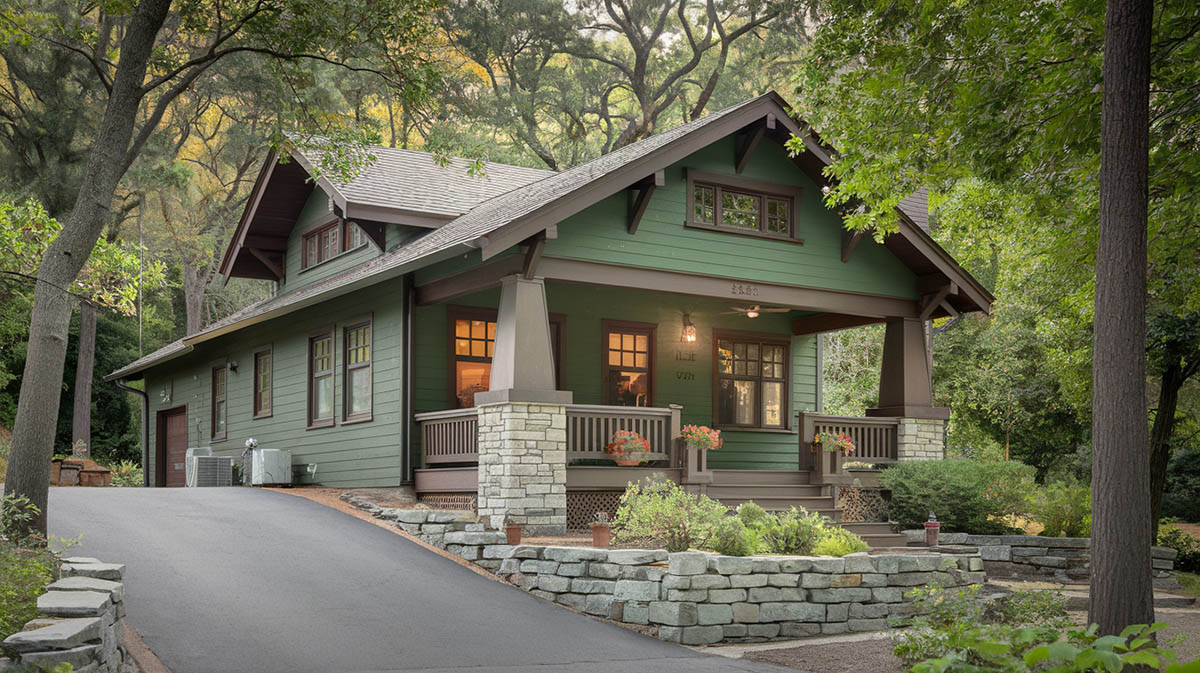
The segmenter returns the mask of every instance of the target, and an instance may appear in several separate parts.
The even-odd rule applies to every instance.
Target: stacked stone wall
[[[566,528],[566,410],[564,405],[509,402],[480,405],[478,423],[478,487],[477,510],[480,516],[496,529],[506,522],[521,524],[532,534],[563,534]]]
[[[945,452],[945,421],[936,419],[902,418],[898,429],[898,461],[921,460],[940,460],[944,458]]]
[[[119,673],[127,656],[123,645],[125,606],[124,602],[123,565],[103,563],[94,558],[74,557],[64,559],[61,568],[62,578],[50,585],[37,601],[39,617],[26,624],[23,630],[6,638],[3,643],[4,649],[17,653],[13,660],[0,658],[0,670],[49,670],[64,663],[71,665],[75,673]]]

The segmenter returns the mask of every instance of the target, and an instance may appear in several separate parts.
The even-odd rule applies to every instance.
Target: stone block
[[[831,622],[843,622],[847,620],[849,616],[849,604],[845,603],[826,604],[826,621]]]
[[[562,562],[559,566],[557,574],[566,577],[579,577],[584,576],[587,572],[587,563],[583,562],[573,563]]]
[[[780,630],[780,625],[776,623],[761,623],[748,625],[748,636],[755,638],[773,639],[779,636]]]
[[[832,588],[830,589],[814,589],[809,592],[809,600],[815,603],[835,603],[866,602],[872,600],[872,593],[876,589],[860,588]]]
[[[698,604],[697,609],[698,625],[704,625],[727,624],[733,622],[733,614],[732,607],[727,604],[720,605],[706,604]]]
[[[691,588],[691,577],[667,574],[663,577],[662,584],[662,588],[666,590],[686,590]]]
[[[883,574],[874,573],[872,574],[863,574],[861,586],[864,587],[870,588],[887,586],[887,582],[888,576]]]
[[[672,575],[701,575],[707,573],[708,567],[708,559],[709,555],[703,552],[678,552],[669,555],[669,568],[668,573]]]
[[[1068,566],[1066,558],[1051,556],[1036,556],[1029,559],[1031,564],[1040,567],[1044,567],[1064,569]]]
[[[89,641],[99,639],[102,625],[98,617],[57,620],[39,628],[14,633],[3,641],[4,647],[18,652],[26,652],[46,650],[69,650],[80,646]]]
[[[893,574],[899,572],[899,556],[891,555],[879,556],[875,557],[876,570],[882,574]]]
[[[910,572],[930,572],[938,570],[941,566],[941,557],[933,554],[918,554],[920,555],[903,556],[899,557],[899,570],[901,573]]]
[[[754,603],[776,602],[783,601],[803,601],[805,598],[805,590],[796,588],[760,587],[750,588],[748,595],[748,601]]]
[[[539,590],[558,593],[570,591],[572,579],[566,577],[562,577],[555,575],[539,575],[537,586]]]
[[[1048,549],[1044,547],[1021,547],[1013,546],[1011,549],[1011,555],[1015,560],[1020,557],[1031,557],[1047,555]]]
[[[738,638],[745,637],[748,633],[748,629],[747,625],[734,623],[735,624],[727,624],[722,626],[722,630],[724,638]]]
[[[651,601],[648,607],[648,618],[651,623],[664,624],[674,626],[689,626],[698,624],[698,611],[696,603],[690,602],[662,601]]]
[[[58,650],[42,652],[27,652],[21,655],[22,670],[48,670],[65,663],[71,665],[74,671],[80,671],[89,666],[95,665],[101,653],[100,645],[90,644],[66,650]]]
[[[611,595],[603,594],[590,594],[586,596],[584,610],[585,613],[605,617],[609,616],[614,599]]]
[[[841,574],[839,575],[832,575],[830,581],[830,587],[834,588],[857,587],[862,585],[862,574]]]
[[[522,562],[519,570],[524,573],[551,574],[556,573],[559,565],[558,562],[537,560],[530,559]]]
[[[793,623],[780,623],[780,629],[779,636],[785,638],[798,638],[815,636],[821,634],[822,625],[815,623]]]
[[[799,575],[800,579],[799,587],[814,589],[822,589],[831,587],[832,575],[823,573],[804,573]]]
[[[445,534],[444,538],[445,544],[481,545],[505,544],[507,540],[506,534],[498,531],[484,532],[460,531],[453,531]]]
[[[812,559],[806,558],[786,558],[779,560],[779,564],[780,572],[789,573],[799,573],[811,571],[813,567]]]
[[[710,626],[688,626],[682,628],[682,636],[678,642],[685,645],[704,645],[713,644],[721,641],[724,637],[723,626],[717,625]]]
[[[759,622],[779,622],[783,621],[800,622],[824,622],[826,617],[826,609],[824,605],[798,602],[761,603],[759,611]]]
[[[101,563],[83,564],[74,564],[64,563],[61,567],[61,576],[82,576],[115,581],[121,581],[125,567],[124,564]]]
[[[648,624],[648,603],[644,602],[633,602],[631,601],[624,604],[622,621],[633,624],[644,625]]]
[[[697,590],[676,590],[672,589],[666,591],[666,595],[665,599],[671,601],[682,601],[703,602],[707,600],[708,596],[708,590],[701,589]]]
[[[380,517],[398,522],[414,524],[424,524],[433,512],[425,510],[391,509],[387,517]]]
[[[592,577],[603,579],[618,579],[621,567],[615,564],[605,563],[593,562],[589,563],[588,574]]]
[[[534,589],[529,592],[535,596],[551,602],[555,601],[557,594],[536,589]]]
[[[750,574],[753,570],[753,559],[742,557],[718,556],[709,556],[709,569],[721,575],[744,574]]]
[[[818,572],[829,573],[833,574],[845,572],[845,562],[843,558],[838,558],[818,557],[812,559],[812,572]]]
[[[974,572],[979,572],[984,570],[983,560],[979,557],[969,557],[967,560],[967,570]]]
[[[767,575],[767,585],[777,587],[798,587],[801,575],[790,573],[775,573]]]
[[[60,559],[61,563],[78,564],[98,564],[102,562],[98,559],[93,557],[86,557],[75,556],[71,557],[67,557]]]
[[[901,587],[919,586],[930,583],[933,580],[935,573],[927,572],[904,572],[889,576],[888,581],[890,586]]]
[[[732,587],[737,588],[765,587],[768,583],[768,575],[764,574],[749,574],[747,575],[730,575],[729,579]]]
[[[489,545],[482,548],[481,553],[481,557],[487,559],[506,559],[510,558],[514,547],[506,544],[500,545]]]
[[[847,622],[838,622],[836,623],[824,623],[820,624],[821,632],[822,635],[832,635],[843,634],[849,631]]]
[[[747,593],[745,589],[729,589],[710,589],[708,601],[715,604],[745,602],[747,599]]]
[[[657,582],[660,582],[666,574],[666,569],[661,567],[649,566],[619,566],[619,579],[626,579]]]
[[[557,596],[556,602],[576,610],[583,611],[586,606],[586,596],[575,593],[564,593]]]
[[[847,623],[848,630],[851,632],[861,632],[882,630],[888,627],[886,619],[850,619]]]
[[[37,606],[39,614],[58,617],[101,617],[113,605],[108,592],[86,591],[48,591],[37,598]]]
[[[987,561],[1010,561],[1012,558],[1012,547],[1005,545],[996,545],[992,546],[983,546],[979,547],[979,553],[982,560]]]
[[[498,569],[502,561],[495,559],[480,559],[473,562],[479,567],[494,571]]]
[[[565,563],[577,563],[583,561],[606,561],[610,550],[578,547],[550,547],[543,548],[542,559],[557,561]]]
[[[616,582],[608,580],[604,580],[585,578],[575,578],[571,580],[571,591],[576,593],[587,594],[613,594],[615,589]]]
[[[499,573],[503,575],[507,575],[520,572],[521,559],[507,558],[502,560],[501,564],[499,567]]]
[[[733,621],[741,623],[758,623],[760,610],[759,605],[751,603],[732,603],[731,608]]]
[[[779,560],[774,558],[760,557],[755,557],[751,559],[752,567],[752,572],[756,574],[763,573],[767,574],[780,572]]]
[[[630,601],[656,601],[660,599],[658,582],[621,579],[616,582],[613,594],[615,599]]]
[[[124,595],[124,588],[123,583],[89,577],[75,576],[73,577],[65,577],[47,586],[46,590],[73,591],[91,591],[108,592],[113,603],[123,601]]]
[[[727,576],[719,575],[700,575],[696,576],[692,576],[690,582],[690,588],[695,589],[726,589],[731,587],[731,582]]]
[[[668,561],[668,553],[664,550],[650,550],[625,549],[621,550],[609,550],[607,553],[607,562],[622,565],[640,565],[665,561]]]
[[[510,553],[510,557],[524,559],[536,559],[540,558],[541,547],[526,545],[519,545],[512,548]]]
[[[866,604],[858,603],[849,604],[848,615],[849,619],[869,619],[884,618],[889,615],[889,604],[881,603],[870,603]]]
[[[853,554],[843,557],[845,573],[872,573],[876,572],[876,567],[873,559],[863,553],[861,555],[857,554]]]

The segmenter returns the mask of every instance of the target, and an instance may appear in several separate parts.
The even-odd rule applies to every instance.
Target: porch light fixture
[[[746,311],[745,314],[746,317],[752,319],[757,318],[760,314],[756,307]]]
[[[690,319],[690,313],[684,313],[682,319],[682,325],[680,341],[686,343],[693,343],[697,341],[697,331],[695,326]]]

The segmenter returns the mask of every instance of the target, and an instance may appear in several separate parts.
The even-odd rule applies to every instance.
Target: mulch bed
[[[801,645],[792,648],[765,650],[747,653],[744,659],[783,666],[816,673],[902,673],[904,669],[900,660],[893,653],[890,639],[871,639],[813,645]]]

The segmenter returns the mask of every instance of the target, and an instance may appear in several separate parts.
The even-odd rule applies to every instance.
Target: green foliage
[[[756,531],[748,527],[739,516],[726,516],[716,525],[708,546],[714,551],[719,554],[731,556],[749,556],[757,553],[762,545],[762,541]]]
[[[0,540],[0,640],[20,630],[26,622],[37,617],[36,599],[56,578],[58,565],[56,556],[44,547],[22,547],[10,541]]]
[[[1160,525],[1156,542],[1157,546],[1173,549],[1178,553],[1174,563],[1174,568],[1180,571],[1194,573],[1200,571],[1200,540],[1188,533],[1168,523]]]
[[[775,513],[769,513],[754,502],[741,504],[737,509],[737,516],[748,529],[753,532],[760,542],[760,550],[769,554],[802,555],[811,554],[816,543],[827,526],[826,520],[819,513],[810,513],[794,507],[787,511]]]
[[[123,460],[118,463],[107,465],[108,469],[112,472],[112,486],[121,487],[141,487],[143,484],[143,478],[141,466],[137,462],[129,460]],[[240,468],[240,464],[235,464],[236,467]]]
[[[620,504],[612,527],[614,540],[620,543],[648,541],[663,545],[668,551],[677,552],[708,545],[715,529],[726,517],[727,508],[717,501],[703,495],[687,493],[682,487],[668,480],[650,477],[641,481],[630,482],[620,500]]]
[[[29,498],[23,495],[10,494],[0,500],[0,537],[15,545],[37,545],[40,541],[40,535],[31,523],[35,516],[40,513],[39,508],[31,502]]]
[[[994,462],[965,459],[949,459],[938,461],[910,461],[899,463],[883,472],[881,478],[883,487],[892,491],[888,509],[889,519],[907,527],[918,527],[926,521],[930,512],[934,512],[943,525],[943,530],[981,534],[1004,533],[1011,529],[1002,519],[1024,512],[1026,494],[1033,486],[1033,469],[1016,461]]]
[[[1083,483],[1059,481],[1036,488],[1030,492],[1028,499],[1028,510],[1033,519],[1044,526],[1041,536],[1089,537],[1091,530],[1091,490],[1089,485]]]
[[[855,534],[841,527],[831,525],[824,527],[821,531],[820,536],[813,548],[812,553],[816,555],[841,557],[848,554],[866,551],[869,547],[864,540]]]
[[[1162,516],[1167,517],[1175,517],[1188,522],[1200,522],[1200,445],[1183,450],[1179,450],[1172,456],[1168,465],[1162,508]]]

